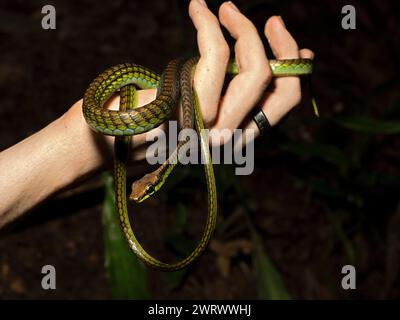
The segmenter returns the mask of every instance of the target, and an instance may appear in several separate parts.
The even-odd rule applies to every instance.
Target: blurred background
[[[400,299],[400,171],[400,82],[397,74],[400,69],[400,17],[394,1],[328,1],[308,2],[297,0],[235,0],[236,5],[255,23],[261,35],[266,18],[280,14],[301,48],[306,47],[317,53],[313,84],[321,118],[314,117],[308,91],[304,90],[303,102],[268,136],[256,142],[255,172],[249,176],[235,176],[231,165],[215,165],[219,197],[219,218],[215,235],[207,251],[194,265],[184,271],[167,274],[144,268],[129,251],[119,232],[112,206],[112,178],[106,172],[53,197],[0,233],[0,299],[31,299],[175,298],[240,299]],[[119,0],[104,2],[89,0],[72,1],[1,0],[0,8],[0,150],[7,148],[39,130],[61,115],[80,98],[93,78],[107,67],[123,62],[134,62],[161,72],[167,62],[176,57],[197,55],[196,36],[187,13],[188,1],[129,1]],[[206,215],[206,195],[201,166],[179,167],[166,186],[154,199],[130,207],[135,222],[134,229],[146,248],[156,256],[173,260],[189,252],[200,235]],[[41,7],[46,4],[54,4],[57,14],[57,30],[41,30]],[[341,288],[342,266],[352,264],[357,269],[357,290],[346,290]],[[54,265],[57,271],[57,290],[43,290],[41,268],[47,264]],[[341,8],[350,3],[356,8],[357,30],[343,30]],[[136,179],[151,170],[144,162],[131,167],[130,179]],[[222,1],[208,0],[209,5],[216,13]]]

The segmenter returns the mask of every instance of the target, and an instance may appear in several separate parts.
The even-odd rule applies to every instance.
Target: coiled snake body
[[[179,59],[174,60],[169,63],[161,76],[144,67],[129,63],[117,65],[106,70],[93,81],[85,92],[83,103],[83,114],[90,127],[96,131],[106,135],[115,136],[115,164],[114,168],[116,205],[122,230],[133,252],[143,261],[150,266],[165,271],[172,271],[184,268],[194,261],[205,249],[212,235],[215,228],[217,213],[217,197],[214,174],[209,150],[208,139],[204,132],[204,127],[197,94],[193,87],[193,75],[198,58],[192,58],[187,60]],[[191,128],[194,124],[200,138],[200,150],[202,159],[206,159],[204,165],[208,194],[208,213],[202,237],[194,250],[184,259],[172,264],[161,262],[145,251],[138,241],[133,232],[128,214],[126,188],[126,165],[128,158],[131,136],[146,132],[157,127],[169,119],[174,108],[181,99],[184,128]],[[159,190],[168,176],[179,161],[179,152],[187,142],[186,140],[179,143],[176,149],[164,164],[155,171],[145,176],[133,184],[130,198],[137,202],[141,202]],[[289,60],[269,60],[273,76],[297,76],[308,75],[312,73],[312,61],[308,59],[293,59]],[[158,88],[156,100],[137,109],[137,98],[136,87],[141,89]],[[104,109],[103,104],[118,90],[120,90],[120,111]],[[235,74],[239,72],[235,63],[230,62],[227,73]]]

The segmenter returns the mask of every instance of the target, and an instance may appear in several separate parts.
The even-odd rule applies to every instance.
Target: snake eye
[[[146,186],[146,193],[149,195],[153,195],[151,194],[155,193],[155,187],[154,189],[153,185],[149,184]]]

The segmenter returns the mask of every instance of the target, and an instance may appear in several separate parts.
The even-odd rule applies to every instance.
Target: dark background
[[[399,14],[394,1],[286,1],[236,0],[236,5],[256,24],[261,34],[266,19],[273,14],[280,14],[301,48],[308,47],[316,53],[316,67],[312,82],[322,118],[315,119],[306,90],[301,105],[269,136],[256,142],[256,169],[251,176],[236,177],[251,207],[253,221],[262,237],[266,253],[279,271],[292,298],[311,299],[355,298],[396,299],[400,297],[398,270],[400,259],[399,147],[398,124],[400,113],[400,94],[397,74],[400,69],[400,42]],[[82,96],[90,81],[105,68],[126,61],[136,62],[160,72],[173,57],[196,55],[195,33],[187,14],[187,1],[50,1],[28,1],[2,0],[0,6],[0,150],[7,148],[40,129],[61,115]],[[0,236],[0,298],[35,298],[110,298],[111,294],[105,274],[101,217],[103,190],[98,176],[89,182],[50,199],[17,223],[3,231]],[[191,269],[178,288],[171,290],[162,283],[160,272],[148,271],[152,297],[160,298],[257,298],[257,280],[249,254],[234,252],[229,259],[229,271],[217,264],[221,250],[217,246],[250,242],[248,230],[243,229],[242,209],[227,178],[218,169],[220,218],[213,245]],[[172,221],[175,208],[167,193],[137,208],[139,233],[149,248],[161,247],[163,229],[159,221]],[[194,190],[190,195],[192,223],[188,232],[195,236],[201,228],[204,217],[204,187],[188,175],[179,184],[180,190]],[[353,263],[357,269],[357,290],[349,292],[340,289],[341,266]],[[57,291],[41,290],[41,266],[51,264],[57,268]],[[46,4],[55,5],[57,12],[57,30],[41,30],[41,7]],[[357,12],[357,30],[341,29],[341,7],[347,4],[355,5]],[[144,165],[134,169],[133,177],[142,176]],[[215,13],[221,1],[208,1]],[[232,215],[233,227],[221,228]]]

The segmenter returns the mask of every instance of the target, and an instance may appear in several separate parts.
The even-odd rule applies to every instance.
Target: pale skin
[[[301,97],[300,80],[296,77],[275,79],[274,91],[266,90],[271,81],[271,73],[261,38],[253,24],[230,2],[222,3],[217,18],[202,0],[191,0],[189,7],[189,14],[197,31],[197,38],[200,57],[194,79],[194,84],[199,97],[202,112],[206,128],[229,129],[242,128],[258,130],[255,124],[248,115],[254,107],[261,107],[272,125],[276,124],[294,107],[299,104]],[[0,153],[0,227],[7,224],[53,194],[95,173],[112,166],[113,138],[94,133],[87,125],[82,114],[82,100],[79,100],[63,115],[38,132]],[[287,30],[281,18],[274,15],[266,21],[264,32],[276,59],[303,58],[313,58],[313,52],[307,49],[299,50],[296,42]],[[240,74],[231,80],[225,93],[221,96],[227,64],[231,53],[221,30],[221,25],[227,29],[236,42],[233,54],[240,69]],[[132,160],[143,159],[146,139],[146,134],[133,136]],[[143,90],[138,93],[140,106],[155,99],[156,90]],[[119,99],[116,97],[110,100],[108,108],[118,109]]]

